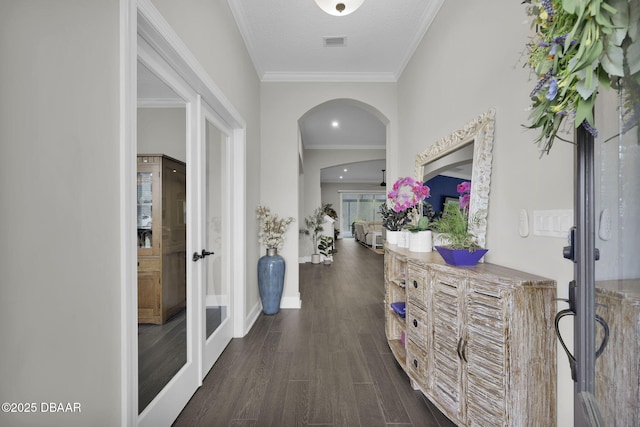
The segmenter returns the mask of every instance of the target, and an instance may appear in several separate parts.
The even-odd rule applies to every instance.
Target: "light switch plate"
[[[570,209],[566,210],[545,210],[533,211],[533,236],[551,237],[566,238],[570,228],[573,224],[573,210]]]

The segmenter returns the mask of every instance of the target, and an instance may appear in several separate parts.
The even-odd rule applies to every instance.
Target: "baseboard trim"
[[[259,300],[252,308],[245,319],[244,326],[244,336],[249,332],[254,324],[257,320],[261,313],[262,307]],[[243,338],[241,337],[235,337],[238,338]]]
[[[300,294],[298,293],[297,297],[283,297],[281,301],[280,308],[285,309],[300,309],[301,307],[301,303]]]

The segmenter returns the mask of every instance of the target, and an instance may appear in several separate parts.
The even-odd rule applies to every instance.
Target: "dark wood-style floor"
[[[261,315],[246,337],[232,340],[174,424],[187,427],[200,426],[308,426],[314,425],[356,427],[395,426],[454,426],[419,392],[412,390],[408,378],[396,362],[387,345],[384,330],[384,311],[383,257],[349,239],[338,241],[335,261],[332,266],[300,264],[300,290],[303,307],[299,310],[283,310],[272,316]]]
[[[186,308],[161,325],[149,324],[138,324],[138,404],[140,414],[147,406],[185,364],[187,359]],[[226,307],[206,307],[206,333],[208,338],[221,323],[223,316],[226,316]]]

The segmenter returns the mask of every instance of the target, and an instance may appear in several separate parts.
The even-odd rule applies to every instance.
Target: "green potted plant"
[[[318,247],[320,254],[324,256],[324,263],[329,265],[333,261],[334,247],[333,249],[334,238],[330,236],[323,235],[319,237],[319,242]]]
[[[469,221],[474,221],[474,218],[469,219],[469,214],[468,210],[471,185],[470,181],[459,184],[457,189],[460,195],[459,204],[451,203],[445,204],[444,210],[442,216],[434,222],[433,227],[436,232],[441,233],[446,240],[448,244],[434,247],[448,264],[463,266],[475,265],[488,250],[480,247],[477,243],[475,236],[468,231],[469,225]]]
[[[315,210],[313,214],[305,218],[305,228],[300,230],[300,233],[311,236],[314,252],[311,257],[311,261],[314,265],[320,263],[320,255],[318,252],[318,239],[320,234],[323,230],[324,216],[325,214],[322,207],[320,207]]]

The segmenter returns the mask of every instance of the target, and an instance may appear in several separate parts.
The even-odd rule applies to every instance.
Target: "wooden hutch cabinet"
[[[554,426],[556,422],[556,344],[554,328],[556,285],[554,281],[484,262],[473,267],[455,267],[447,265],[437,253],[416,253],[387,244],[385,252],[385,295],[386,335],[393,354],[407,373],[414,388],[419,390],[458,426]],[[403,301],[407,310],[402,317],[391,305]]]
[[[137,223],[138,245],[138,323],[162,324],[186,307],[186,167],[184,163],[161,154],[150,154],[137,156]]]

